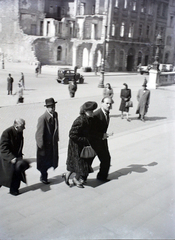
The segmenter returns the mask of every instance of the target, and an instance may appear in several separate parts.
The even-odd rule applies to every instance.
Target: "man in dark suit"
[[[12,95],[13,88],[13,84],[14,80],[11,76],[11,75],[10,73],[7,79],[7,87],[8,95]]]
[[[97,179],[103,181],[108,181],[108,179],[107,179],[110,166],[110,161],[111,159],[108,147],[108,143],[107,139],[111,135],[107,133],[107,129],[109,124],[109,113],[112,106],[112,99],[109,97],[104,97],[102,100],[101,104],[101,108],[94,112],[90,136],[90,143],[92,147],[95,151],[100,161],[100,169],[97,175]]]
[[[55,105],[57,102],[52,98],[50,98],[45,100],[45,107],[47,108],[45,112],[42,116],[39,117],[38,122],[36,134],[37,152],[37,168],[41,173],[40,181],[44,183],[45,184],[49,184],[48,179],[48,175],[47,170],[52,166],[55,170],[58,166],[58,143],[59,139],[58,122],[58,115],[56,111],[55,113]]]
[[[25,170],[29,168],[29,164],[28,162],[23,160],[22,158],[23,154],[22,155],[23,141],[23,131],[25,128],[25,121],[22,119],[17,119],[14,121],[14,125],[5,130],[2,134],[0,142],[0,185],[2,185],[10,188],[10,194],[15,195],[15,196],[19,194],[20,181],[22,181],[26,183]]]

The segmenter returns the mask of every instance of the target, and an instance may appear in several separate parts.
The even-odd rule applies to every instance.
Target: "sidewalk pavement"
[[[27,172],[28,186],[22,185],[20,191],[22,194],[16,197],[7,194],[7,188],[2,188],[0,192],[1,199],[0,204],[0,235],[2,240],[12,239],[17,240],[52,239],[56,240],[73,239],[175,239],[175,180],[175,170],[174,166],[175,150],[174,152],[175,145],[174,134],[175,122],[170,122],[153,126],[152,128],[120,135],[109,139],[109,143],[112,160],[109,177],[112,181],[102,184],[96,180],[99,162],[97,157],[93,163],[94,173],[90,174],[86,185],[84,189],[80,189],[76,187],[69,188],[62,180],[61,175],[65,170],[65,163],[61,160],[59,167],[55,172],[50,169],[49,173],[51,184],[46,186],[39,182],[39,172],[37,171],[35,162],[32,163],[32,167]],[[60,153],[60,159],[66,159],[66,149],[62,149]]]
[[[151,102],[146,123],[139,122],[134,115],[134,107],[130,112],[132,120],[129,124],[126,120],[121,120],[117,111],[120,87],[124,80],[132,87],[134,106],[136,106],[136,92],[142,80],[141,75],[136,79],[129,76],[121,78],[109,78],[115,91],[114,99],[115,103],[111,113],[111,119],[109,131],[114,131],[114,135],[108,139],[111,156],[111,166],[109,175],[110,181],[103,184],[96,180],[99,164],[97,156],[93,163],[94,172],[90,174],[85,189],[80,189],[74,186],[70,188],[64,183],[61,175],[66,170],[67,138],[63,139],[76,115],[81,104],[90,97],[99,102],[101,98],[101,89],[93,89],[97,82],[89,77],[88,84],[80,86],[75,99],[68,99],[65,86],[61,85],[55,90],[56,84],[51,88],[42,86],[46,82],[44,78],[30,79],[29,87],[37,89],[30,92],[33,102],[22,105],[10,104],[0,108],[1,120],[1,132],[18,113],[27,118],[26,135],[28,143],[25,151],[31,162],[31,167],[27,172],[28,185],[21,183],[20,195],[15,197],[8,194],[8,189],[3,186],[0,190],[0,239],[5,240],[51,240],[108,239],[175,239],[175,168],[174,164],[175,154],[175,139],[174,135],[175,123],[175,107],[174,103],[175,91],[174,86],[165,87],[160,89],[151,91]],[[46,97],[47,91],[59,99],[58,111],[61,119],[60,126],[66,125],[61,130],[61,139],[64,143],[60,143],[59,166],[55,171],[49,170],[50,185],[43,185],[39,180],[40,174],[36,169],[35,154],[34,130],[32,124],[43,111],[43,102],[38,100],[40,96]],[[45,94],[42,95],[37,85],[42,79],[43,83],[41,87]],[[63,115],[66,105],[70,112]],[[48,73],[48,82],[50,78]]]

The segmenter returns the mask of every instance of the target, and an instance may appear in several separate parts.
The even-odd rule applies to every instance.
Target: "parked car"
[[[160,64],[159,66],[159,70],[163,72],[169,72],[173,71],[173,65],[171,64]]]
[[[149,74],[149,72],[152,67],[152,65],[147,65],[149,66],[140,66],[140,68],[138,69],[141,75],[143,75],[145,72],[145,74]]]
[[[79,73],[77,73],[75,74],[74,70],[73,70],[66,68],[62,68],[58,69],[58,74],[57,79],[56,79],[58,83],[67,84],[74,79],[75,79],[77,83],[82,83],[80,84],[84,83],[84,77]]]

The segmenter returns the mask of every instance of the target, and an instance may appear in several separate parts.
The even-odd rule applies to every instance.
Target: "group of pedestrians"
[[[19,81],[18,82],[17,87],[14,93],[13,92],[13,86],[14,80],[12,76],[11,75],[11,74],[8,75],[7,82],[7,94],[10,95],[17,95],[17,104],[19,103],[23,103],[24,99],[23,94],[24,89],[25,91],[25,83],[24,76],[23,72],[21,72],[21,76]]]
[[[147,89],[147,79],[145,78],[141,89],[138,90],[137,96],[138,106],[137,104],[136,114],[139,114],[138,120],[139,119],[144,122],[145,120],[145,116],[148,110],[150,101],[150,90]],[[124,83],[124,87],[125,88],[121,89],[120,95],[121,101],[119,108],[119,111],[121,111],[121,119],[124,119],[124,111],[126,114],[126,118],[130,123],[131,119],[129,117],[129,111],[130,107],[133,107],[133,103],[131,100],[132,95],[131,93],[131,89],[128,88],[128,84]],[[112,100],[112,104],[114,103],[113,99],[114,93],[110,83],[107,83],[104,89],[103,94],[104,97],[107,96],[111,98]]]
[[[107,139],[111,135],[106,132],[109,124],[109,114],[112,104],[112,99],[109,97],[104,97],[101,102],[101,108],[93,112],[98,106],[96,102],[90,101],[84,103],[80,108],[80,115],[74,121],[69,133],[69,140],[66,166],[67,164],[67,172],[62,175],[66,184],[70,186],[69,178],[72,173],[76,173],[72,181],[73,185],[83,189],[89,173],[93,171],[92,166],[93,158],[97,155],[100,161],[100,167],[96,178],[100,181],[108,181],[108,175],[111,157],[109,152]],[[10,188],[10,194],[17,196],[19,193],[20,182],[22,181],[26,183],[25,171],[30,167],[30,163],[25,159],[23,159],[23,154],[22,152],[24,139],[23,138],[23,131],[25,128],[25,119],[15,119],[14,124],[3,132],[0,141],[0,185],[2,185]],[[52,167],[55,169],[58,167],[59,153],[58,143],[59,141],[59,128],[58,115],[55,109],[57,102],[52,98],[50,98],[45,100],[46,111],[39,117],[37,127],[35,138],[36,139],[37,151],[36,155],[37,169],[41,172],[40,181],[44,184],[49,184],[48,177],[48,169]],[[82,150],[88,146],[91,148],[95,154],[91,157],[82,156]]]

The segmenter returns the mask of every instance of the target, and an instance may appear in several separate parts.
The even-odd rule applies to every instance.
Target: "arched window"
[[[57,61],[61,60],[62,47],[60,46],[58,46],[57,51]]]

